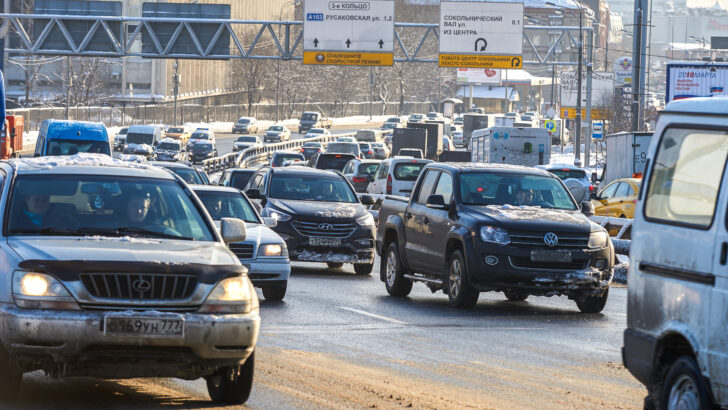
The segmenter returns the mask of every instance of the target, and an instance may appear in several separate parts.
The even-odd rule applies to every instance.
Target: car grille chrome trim
[[[88,293],[97,298],[135,300],[182,300],[187,299],[192,295],[198,284],[198,278],[194,275],[170,274],[144,274],[122,273],[83,273],[79,276]],[[146,286],[138,286],[146,283]]]
[[[340,223],[314,222],[297,220],[292,223],[293,227],[300,235],[310,237],[320,237],[345,238],[353,234],[356,229],[356,225],[352,223]],[[325,230],[320,228],[321,224],[330,226],[330,229]]]
[[[254,259],[254,250],[255,246],[251,243],[229,243],[229,249],[240,259]]]
[[[513,233],[509,232],[509,236],[512,244],[518,246],[533,248],[556,249],[562,248],[585,249],[588,247],[589,237],[588,235],[582,235],[574,233],[555,233],[558,237],[558,242],[556,246],[552,247],[548,247],[544,241],[544,237],[548,232],[538,233]]]
[[[129,310],[142,312],[151,311],[185,313],[190,313],[195,312],[199,309],[199,305],[184,305],[180,306],[176,305],[118,305],[114,304],[112,305],[90,304],[80,304],[81,309],[85,311],[113,312],[116,311],[129,311]]]

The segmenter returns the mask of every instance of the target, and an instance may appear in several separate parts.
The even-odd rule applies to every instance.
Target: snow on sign
[[[524,3],[453,1],[440,1],[440,41],[439,66],[444,67],[497,68],[522,68],[523,21]]]
[[[303,48],[303,64],[334,65],[390,66],[393,62],[394,36],[394,0],[341,1],[327,0],[304,0]]]

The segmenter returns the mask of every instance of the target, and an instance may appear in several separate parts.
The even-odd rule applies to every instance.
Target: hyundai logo
[[[323,231],[329,231],[333,229],[333,227],[331,224],[325,223],[323,223],[319,225],[319,229]]]
[[[543,239],[545,244],[550,247],[555,247],[558,243],[558,237],[556,234],[552,233],[548,232],[550,233],[546,233]]]
[[[137,279],[132,283],[132,287],[134,291],[142,293],[148,292],[151,288],[152,286],[151,282],[148,281],[144,279]]]

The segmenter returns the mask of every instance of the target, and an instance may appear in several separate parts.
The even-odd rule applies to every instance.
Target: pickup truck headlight
[[[243,275],[224,279],[217,284],[209,295],[206,301],[199,310],[200,313],[248,313],[252,310],[259,307],[259,303],[257,295],[251,282],[247,277]]]
[[[21,308],[44,309],[81,310],[75,300],[68,291],[57,279],[50,275],[36,272],[16,271],[13,275],[13,295],[16,305]]]
[[[588,248],[592,249],[596,249],[603,248],[607,246],[608,236],[607,232],[603,231],[599,231],[595,232],[591,232],[588,244]]]
[[[507,232],[503,229],[498,227],[488,226],[483,226],[480,230],[480,235],[481,239],[485,242],[489,242],[494,243],[501,245],[506,245],[510,243],[510,238]]]
[[[259,248],[258,253],[258,257],[287,257],[288,253],[287,248],[285,244],[262,244]]]
[[[357,224],[367,227],[373,227],[375,223],[374,224],[374,219],[371,213],[367,212],[367,213],[361,216],[356,219]]]

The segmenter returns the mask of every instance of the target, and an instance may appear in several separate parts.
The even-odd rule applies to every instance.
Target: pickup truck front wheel
[[[354,264],[354,268],[356,275],[369,275],[372,273],[373,267],[373,261],[372,263]]]
[[[460,250],[455,250],[450,257],[449,269],[447,279],[447,289],[450,305],[456,308],[471,308],[475,306],[479,296],[479,292],[472,287],[468,281],[464,256]]]
[[[597,313],[601,312],[604,308],[606,304],[608,297],[609,289],[607,288],[601,296],[581,296],[576,298],[576,303],[579,310],[583,313]]]
[[[222,368],[212,375],[205,378],[207,384],[208,392],[213,402],[223,404],[242,404],[246,402],[250,395],[252,388],[254,372],[254,351],[243,365],[236,368]]]
[[[385,284],[387,291],[391,296],[400,297],[405,297],[412,291],[413,282],[405,277],[398,246],[394,241],[388,246],[385,258],[382,258],[382,264],[381,268],[384,273],[385,271]]]
[[[22,374],[11,362],[9,356],[5,350],[0,347],[0,402],[5,402],[14,400],[18,393],[22,380]]]

